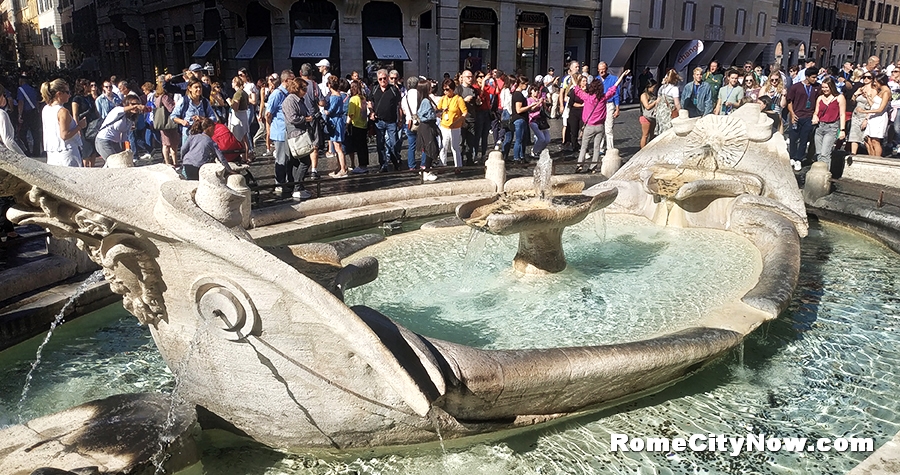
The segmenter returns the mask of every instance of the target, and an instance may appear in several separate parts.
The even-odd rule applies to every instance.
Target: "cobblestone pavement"
[[[374,141],[370,141],[370,173],[341,179],[326,178],[328,173],[338,168],[337,159],[320,157],[318,169],[323,178],[316,181],[306,180],[305,185],[307,190],[311,191],[314,197],[407,186],[422,182],[418,174],[404,171],[384,173],[377,173],[377,156],[374,145]],[[620,115],[614,122],[614,142],[625,162],[638,151],[641,132],[639,120],[640,108],[636,105],[627,105],[622,107]],[[263,207],[290,201],[274,195],[274,158],[265,156],[265,146],[255,147],[256,159],[251,166],[250,171],[259,183],[259,189],[254,201],[254,207]],[[561,120],[550,119],[551,143],[548,148],[556,162],[554,173],[573,173],[576,156],[575,152],[563,152],[560,144],[562,124]],[[483,177],[483,167],[466,167],[459,173],[454,173],[453,167],[439,167],[436,172],[441,180],[462,180]],[[532,175],[532,168],[527,165],[515,165],[509,164],[508,177]],[[151,154],[151,159],[136,159],[136,165],[141,166],[162,163],[161,153],[157,150]],[[405,163],[407,151],[405,142],[401,154]]]

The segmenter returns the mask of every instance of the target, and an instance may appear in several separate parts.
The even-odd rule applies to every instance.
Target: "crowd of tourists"
[[[855,65],[846,61],[842,66],[818,67],[813,59],[790,67],[786,75],[778,64],[770,64],[767,73],[758,65],[748,62],[742,67],[723,70],[715,60],[705,68],[693,68],[691,81],[678,88],[682,78],[671,69],[659,84],[650,77],[645,80],[642,75],[641,111],[642,147],[655,135],[666,131],[681,109],[685,109],[690,117],[699,117],[710,114],[727,115],[746,103],[758,103],[763,111],[773,119],[773,129],[787,133],[789,153],[792,167],[799,171],[810,154],[830,168],[832,155],[836,147],[852,154],[860,153],[861,145],[867,154],[877,156],[900,154],[900,61],[882,68],[879,57],[873,56],[864,64]]]
[[[0,87],[0,130],[8,147],[34,157],[45,153],[49,164],[90,167],[128,148],[145,160],[158,149],[165,163],[178,169],[185,179],[197,179],[201,164],[216,160],[230,168],[229,163],[252,161],[257,144],[275,159],[274,174],[280,197],[310,198],[302,182],[319,179],[322,155],[337,163],[328,175],[336,179],[372,171],[415,170],[427,181],[438,179],[433,167],[479,165],[495,147],[511,165],[534,160],[556,138],[560,139],[563,153],[576,160],[576,173],[597,172],[601,157],[614,147],[614,122],[636,85],[640,105],[641,147],[670,127],[683,108],[688,116],[728,115],[744,104],[755,102],[773,119],[773,128],[787,134],[792,165],[798,170],[805,159],[811,141],[818,159],[829,163],[836,142],[857,153],[862,145],[871,156],[897,152],[900,126],[900,68],[890,65],[882,71],[874,55],[865,65],[819,68],[811,61],[783,72],[777,63],[764,68],[751,62],[725,70],[715,61],[684,78],[670,69],[657,80],[647,67],[634,82],[629,70],[615,76],[605,62],[599,62],[594,75],[589,66],[570,61],[564,74],[558,76],[553,68],[533,78],[496,70],[465,70],[438,80],[415,76],[404,79],[396,70],[377,70],[370,85],[355,71],[342,78],[332,74],[329,59],[302,65],[296,76],[290,69],[254,80],[244,68],[229,81],[216,78],[197,63],[177,75],[164,75],[143,84],[115,78],[99,81],[68,77],[51,79],[37,86],[27,74],[16,76],[17,86]],[[561,120],[561,137],[550,136],[551,120]],[[370,165],[371,141],[378,162]],[[406,157],[400,157],[406,141]]]

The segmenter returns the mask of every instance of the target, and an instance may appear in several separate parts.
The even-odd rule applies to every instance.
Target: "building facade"
[[[875,55],[880,57],[883,65],[900,59],[898,48],[900,44],[900,2],[888,0],[860,0],[859,5],[859,25],[857,33],[856,42],[858,53],[858,62],[865,62],[866,58]]]
[[[803,1],[799,0],[780,0],[779,4],[776,40],[773,51],[773,61],[782,65],[785,70],[791,66],[803,62],[808,54],[812,29],[812,23],[814,4],[812,0]]]

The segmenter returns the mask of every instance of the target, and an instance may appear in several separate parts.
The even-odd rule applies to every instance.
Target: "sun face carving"
[[[745,124],[740,120],[729,116],[709,115],[697,121],[695,127],[686,138],[687,145],[683,165],[711,170],[736,167],[746,152],[750,143]]]

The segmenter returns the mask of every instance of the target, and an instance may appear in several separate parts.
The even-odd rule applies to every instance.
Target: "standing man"
[[[811,75],[817,78],[818,74],[818,70],[816,67],[816,63],[814,59],[810,58],[805,61],[805,68],[800,69],[797,76],[794,80],[794,83],[801,83],[806,81],[806,77],[807,71],[811,69],[815,71]]]
[[[868,58],[868,59],[864,68],[864,72],[874,72],[878,70],[880,66],[880,57],[873,55]]]
[[[816,80],[817,69],[809,67],[805,72],[806,81],[799,82],[790,87],[787,94],[787,104],[790,122],[789,131],[789,153],[792,165],[795,170],[800,170],[802,162],[806,155],[810,137],[813,132],[812,117],[817,99],[820,94],[820,87]]]
[[[33,143],[28,155],[32,157],[40,156],[42,144],[42,123],[41,112],[38,106],[40,102],[37,91],[29,84],[29,78],[24,72],[19,78],[19,85],[17,93],[19,133],[21,134],[22,143],[27,146],[27,132],[31,132]]]
[[[330,70],[331,67],[329,59],[322,59],[316,63],[322,78],[321,82],[318,86],[322,96],[326,96],[330,94],[330,91],[328,87],[328,79],[331,75]]]
[[[713,112],[714,105],[712,91],[710,85],[702,80],[703,70],[699,66],[693,70],[693,81],[685,86],[681,94],[681,105],[688,110],[690,118],[702,117]]]
[[[377,150],[382,173],[388,171],[388,163],[393,163],[395,170],[400,170],[399,158],[395,150],[395,143],[397,136],[398,122],[400,117],[399,110],[401,95],[397,88],[389,84],[388,70],[380,68],[376,73],[378,85],[374,89],[370,100],[367,104],[371,119],[375,121]]]
[[[718,61],[714,60],[709,63],[707,71],[703,77],[704,82],[710,83],[712,94],[718,94],[719,89],[722,87],[724,80],[724,75],[720,70]]]
[[[728,115],[735,109],[740,106],[740,102],[744,98],[745,92],[742,86],[738,83],[739,71],[732,69],[727,72],[727,84],[718,90],[718,100],[714,112],[717,115]],[[812,77],[815,78],[815,73]]]
[[[183,82],[173,83],[174,77],[164,84],[164,90],[169,93],[174,94],[186,95],[186,91],[189,84],[193,79],[200,80],[202,76],[200,72],[204,71],[203,67],[198,63],[194,63],[189,66],[188,70],[183,73]],[[201,82],[202,95],[205,99],[209,100],[211,92],[211,88],[210,84]],[[111,83],[115,86],[115,83]]]
[[[481,104],[480,97],[473,85],[474,77],[471,70],[465,70],[460,75],[460,83],[454,92],[465,101],[467,112],[464,124],[461,131],[462,135],[463,155],[465,158],[464,164],[468,166],[473,165],[473,158],[477,144],[475,132],[476,110],[480,108]]]
[[[105,118],[113,108],[121,105],[121,101],[118,96],[112,91],[112,84],[108,81],[104,81],[102,87],[101,95],[96,99],[95,103],[100,119],[105,119]]]
[[[614,119],[618,118],[620,111],[620,94],[617,92],[611,99],[605,103],[608,119],[603,122],[604,132],[600,139],[601,155],[604,155],[609,149],[614,148],[613,124]],[[607,91],[618,83],[618,77],[609,73],[607,63],[602,61],[598,63],[598,73],[597,80],[603,81],[603,90]]]
[[[303,98],[307,111],[311,114],[315,115],[324,105],[324,98],[317,84],[310,77],[313,67],[310,63],[304,63],[300,69],[300,73],[301,79],[307,83],[306,93]],[[321,117],[313,121],[310,128],[312,135],[314,147],[310,155],[310,167],[309,174],[311,180],[318,180],[320,176],[317,170],[318,158],[318,151],[324,148],[325,140],[323,136],[323,123]]]
[[[549,67],[547,74],[543,78],[546,89],[547,87],[548,95],[551,101],[549,118],[556,119],[558,116],[560,90],[559,83],[559,77],[555,77],[555,68]]]

